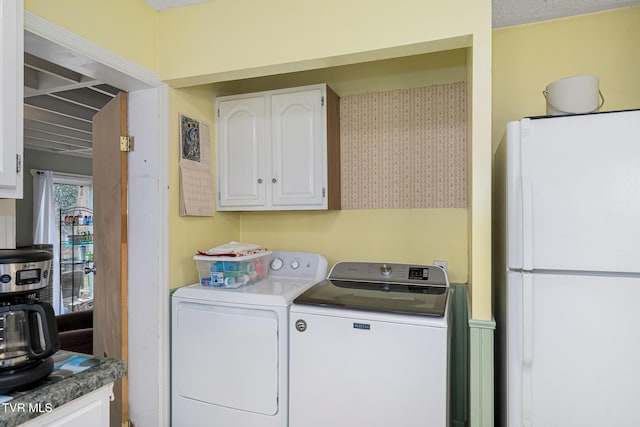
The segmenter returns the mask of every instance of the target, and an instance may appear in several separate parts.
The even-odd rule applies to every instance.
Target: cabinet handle
[[[260,184],[264,181],[260,178],[258,180],[259,185]]]
[[[276,183],[277,181],[277,179],[276,178],[272,178],[272,183]]]

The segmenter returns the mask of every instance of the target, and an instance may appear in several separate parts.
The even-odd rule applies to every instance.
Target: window
[[[93,308],[93,274],[85,274],[85,267],[92,267],[93,255],[93,232],[90,217],[92,217],[93,191],[91,177],[79,177],[53,173],[53,187],[56,210],[60,217],[57,223],[59,240],[60,256],[59,265],[60,307],[59,312],[64,313],[74,311],[87,310]]]

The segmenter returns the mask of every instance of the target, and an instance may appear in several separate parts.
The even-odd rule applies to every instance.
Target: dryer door
[[[174,367],[179,366],[180,374],[175,378],[178,394],[182,397],[228,408],[266,415],[275,415],[278,411],[278,319],[275,311],[197,304],[181,301],[174,312],[177,318],[173,320],[177,330],[174,336]]]

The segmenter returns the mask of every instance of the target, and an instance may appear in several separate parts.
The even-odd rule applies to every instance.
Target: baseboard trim
[[[496,325],[495,321],[469,319],[470,341],[470,427],[494,427],[494,333]]]

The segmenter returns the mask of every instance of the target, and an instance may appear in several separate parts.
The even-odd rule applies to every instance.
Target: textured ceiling
[[[492,24],[494,28],[516,25],[583,14],[636,5],[640,4],[640,0],[492,0]]]
[[[640,0],[492,0],[492,24],[494,28],[516,25],[594,12],[640,4]],[[144,1],[158,11],[167,9],[201,3],[213,0],[146,0]]]
[[[171,8],[186,6],[199,3],[203,3],[210,0],[145,0],[145,2],[155,9],[159,11]]]

